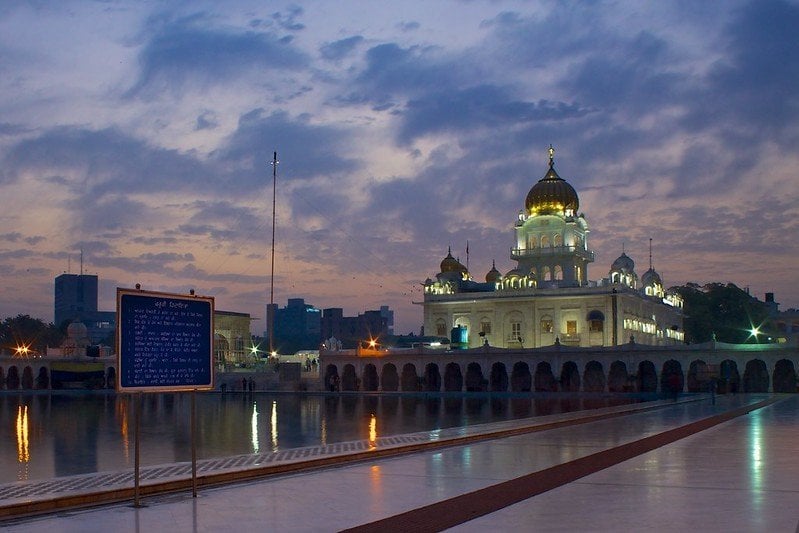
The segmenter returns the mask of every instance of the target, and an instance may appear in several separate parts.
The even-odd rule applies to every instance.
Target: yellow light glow
[[[27,357],[30,353],[31,352],[30,348],[31,344],[23,344],[16,347],[14,356],[17,357]]]
[[[253,449],[253,453],[259,453],[260,450],[258,434],[258,416],[257,403],[253,403],[253,411],[251,419],[251,438]]]
[[[370,450],[376,449],[377,430],[376,427],[376,418],[375,414],[371,414],[369,425],[369,446]]]
[[[18,461],[21,463],[28,463],[30,459],[29,444],[29,429],[28,410],[27,406],[19,405],[16,422],[16,432],[18,452]]]
[[[277,402],[273,399],[272,405],[270,421],[271,427],[271,443],[273,451],[277,451],[278,447],[278,427]]]

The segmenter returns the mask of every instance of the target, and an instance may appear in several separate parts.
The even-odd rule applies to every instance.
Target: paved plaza
[[[656,408],[620,414],[612,409],[606,417],[585,422],[573,414],[545,427],[482,440],[473,430],[458,444],[332,466],[200,490],[196,499],[190,491],[145,498],[140,508],[128,502],[3,522],[5,532],[55,532],[260,531],[434,531],[438,530],[469,531],[796,531],[799,524],[799,460],[795,451],[799,440],[799,396],[728,395],[661,403]],[[510,432],[508,423],[486,425],[481,430]]]

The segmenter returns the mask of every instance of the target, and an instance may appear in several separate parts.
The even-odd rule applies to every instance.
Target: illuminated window
[[[440,336],[447,336],[446,325],[444,321],[438,321],[436,324],[437,335]]]
[[[601,311],[597,310],[592,310],[587,317],[589,328],[589,332],[596,333],[601,333],[604,328],[604,315]]]
[[[541,237],[541,246],[542,248],[549,247],[550,245],[550,241],[548,236],[545,235]]]
[[[545,266],[542,270],[542,279],[545,281],[550,281],[552,280],[552,276],[550,268]]]
[[[516,340],[520,342],[522,341],[521,332],[521,322],[515,321],[511,323],[511,339]]]
[[[546,316],[540,320],[540,327],[541,333],[553,333],[554,329],[552,317]]]
[[[566,322],[566,332],[567,336],[573,336],[577,334],[577,321],[573,320],[570,320]]]
[[[561,266],[558,265],[554,267],[554,276],[553,276],[555,280],[562,280],[563,278],[563,274]]]
[[[556,234],[553,239],[553,244],[555,247],[559,247],[562,246],[562,239],[560,234]]]
[[[491,322],[489,321],[481,321],[481,332],[486,335],[491,334]]]
[[[534,235],[530,235],[528,238],[528,248],[536,248],[538,244],[537,237]]]

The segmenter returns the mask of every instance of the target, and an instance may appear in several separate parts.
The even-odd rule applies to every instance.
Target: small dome
[[[579,199],[575,189],[558,175],[554,168],[554,150],[550,145],[549,169],[545,176],[534,185],[528,193],[525,203],[525,208],[530,215],[553,214],[575,214],[579,207]]]
[[[654,269],[650,268],[641,276],[641,281],[644,286],[649,286],[658,285],[662,286],[662,281],[658,273]]]
[[[68,325],[67,330],[67,334],[68,338],[73,339],[85,339],[88,335],[88,331],[86,325],[79,321],[74,321]]]
[[[517,269],[519,268],[515,268],[509,271],[508,271],[504,278],[520,277],[523,277],[524,275],[521,270]]]
[[[611,266],[611,272],[633,272],[634,270],[635,264],[633,260],[622,251],[622,254],[615,260]]]
[[[484,280],[488,283],[495,283],[500,280],[501,274],[496,268],[494,263],[492,263],[492,267],[490,271],[486,275]]]
[[[451,249],[448,249],[448,253],[446,257],[441,261],[440,266],[440,273],[459,272],[466,272],[467,270],[465,266],[463,265],[451,255]]]

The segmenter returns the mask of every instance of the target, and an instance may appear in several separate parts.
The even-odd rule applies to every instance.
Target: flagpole
[[[271,163],[273,167],[273,190],[272,213],[272,227],[271,250],[270,296],[270,301],[269,310],[267,314],[267,325],[269,341],[269,351],[271,356],[274,351],[274,275],[275,253],[275,236],[276,214],[276,171],[278,162],[276,150],[273,154],[273,160]]]

